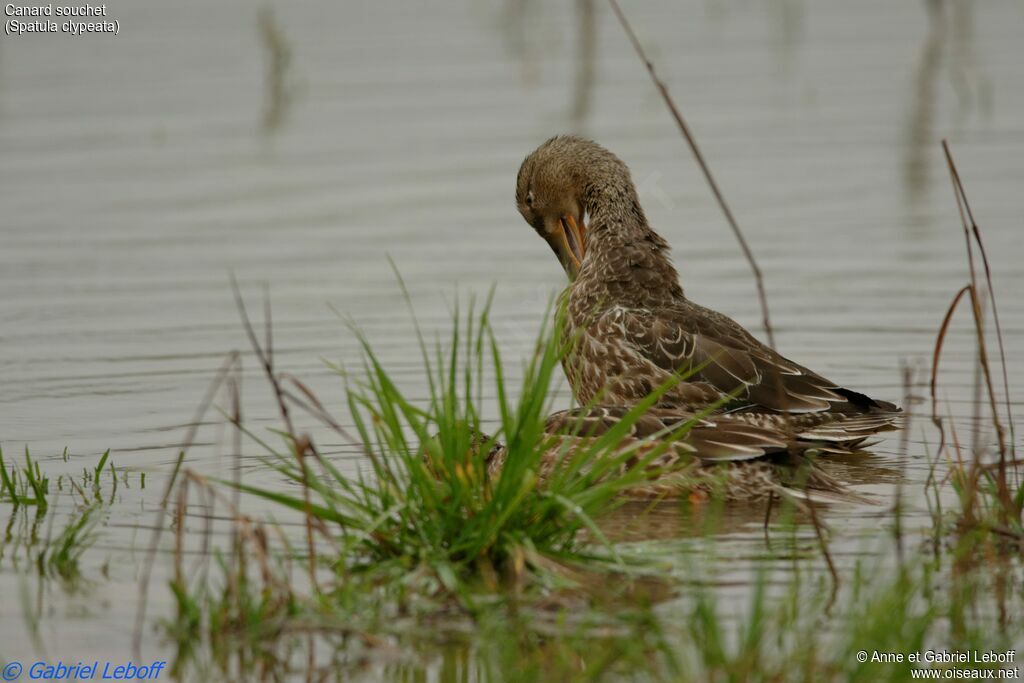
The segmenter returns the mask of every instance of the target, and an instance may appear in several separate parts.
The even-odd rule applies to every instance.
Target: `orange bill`
[[[578,223],[571,214],[566,214],[561,218],[562,238],[566,252],[573,261],[573,264],[577,270],[580,268],[585,254],[585,248],[586,240],[585,236],[586,228],[585,224]]]

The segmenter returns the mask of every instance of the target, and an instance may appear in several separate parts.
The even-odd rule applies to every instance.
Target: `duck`
[[[546,430],[560,441],[546,453],[542,470],[550,472],[568,448],[577,448],[599,435],[655,391],[658,400],[630,430],[619,448],[649,448],[681,425],[689,425],[685,434],[654,463],[652,478],[636,494],[641,497],[708,489],[707,480],[717,478],[725,498],[755,498],[771,494],[790,482],[798,470],[806,488],[842,493],[844,488],[813,463],[812,455],[857,451],[875,434],[899,428],[902,410],[895,405],[843,386],[778,353],[725,314],[697,304],[685,296],[668,242],[649,225],[626,163],[591,139],[562,134],[546,141],[524,159],[517,174],[515,202],[521,216],[551,248],[570,282],[559,298],[558,327],[563,347],[562,366],[578,408],[551,415]],[[500,444],[486,456],[495,475],[503,462]]]
[[[631,469],[641,467],[644,471],[619,496],[630,500],[660,500],[686,498],[697,504],[714,499],[736,502],[758,502],[772,497],[812,503],[869,503],[874,501],[857,493],[822,467],[815,456],[824,453],[850,452],[876,429],[872,420],[860,420],[864,434],[847,423],[842,431],[823,433],[816,439],[783,425],[753,421],[747,413],[700,415],[672,408],[653,407],[639,413],[632,407],[607,405],[578,407],[554,412],[546,418],[540,440],[536,474],[541,483],[548,481],[557,470],[581,455],[583,472],[595,466],[598,458],[615,458],[618,465],[603,476],[623,476]],[[469,454],[483,460],[483,470],[490,481],[498,480],[509,456],[507,446],[486,434],[477,432]],[[598,440],[617,427],[621,433],[613,442],[598,446]]]
[[[632,406],[675,377],[682,377],[659,399],[659,406],[694,412],[715,406],[715,412],[749,412],[765,423],[793,425],[810,429],[830,424],[834,429],[848,417],[876,415],[880,429],[901,412],[895,405],[846,388],[787,358],[766,345],[729,317],[686,298],[666,240],[649,226],[626,163],[595,142],[577,136],[556,136],[543,143],[523,161],[516,179],[516,205],[525,220],[550,245],[571,282],[560,298],[566,314],[560,335],[568,350],[562,364],[577,403]]]

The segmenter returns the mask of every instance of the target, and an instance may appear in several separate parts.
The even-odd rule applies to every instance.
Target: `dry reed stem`
[[[307,543],[310,560],[308,570],[310,581],[315,590],[318,586],[316,576],[316,548],[313,536],[313,516],[310,494],[308,466],[304,460],[309,449],[309,438],[305,436],[300,437],[296,432],[280,379],[275,371],[273,353],[272,318],[269,291],[264,290],[265,348],[261,347],[250,320],[236,279],[232,273],[231,282],[237,307],[251,345],[264,370],[266,376],[272,387],[281,417],[286,429],[292,452],[302,473]]]
[[[954,313],[961,299],[970,289],[970,285],[965,285],[954,296],[948,308],[938,331],[933,349],[930,385],[929,390],[932,408],[931,413],[931,420],[938,430],[940,439],[936,452],[937,459],[943,454],[946,448],[946,433],[943,419],[939,416],[937,391],[938,383],[938,370],[945,339]],[[934,471],[929,475],[929,480],[933,479]],[[930,483],[926,481],[926,486]]]
[[[304,410],[310,415],[317,419],[355,447],[359,448],[365,452],[369,451],[368,446],[359,440],[343,427],[339,421],[330,414],[312,390],[297,378],[287,373],[280,373],[281,380],[291,382],[301,393],[304,399],[285,388],[284,393],[285,398]]]
[[[763,521],[763,531],[765,539],[766,548],[771,551],[771,542],[769,526],[774,503],[775,495],[774,491],[769,491],[768,499],[767,499],[765,507],[765,513]]]
[[[996,481],[1003,524],[1007,523],[1009,510],[1014,509],[1018,519],[1021,511],[1016,510],[1009,492],[1006,467],[1007,455],[1006,431],[1001,421],[997,397],[994,389],[985,336],[981,304],[975,270],[971,242],[972,232],[982,254],[994,316],[997,327],[997,336],[1001,355],[1005,395],[1008,412],[1010,401],[1008,379],[1001,329],[998,323],[998,314],[991,281],[991,272],[980,234],[947,141],[943,139],[942,144],[947,163],[965,238],[971,282],[971,295],[978,349],[978,359],[982,370],[992,415],[992,422],[996,432],[999,452],[999,472]],[[1008,414],[1012,425],[1012,412]],[[976,453],[976,459],[981,455]]]
[[[189,480],[186,472],[186,477],[181,486],[177,487],[176,514],[176,519],[174,551],[174,568],[175,582],[184,585],[185,577],[183,562],[184,552],[184,519],[187,513],[188,493],[188,484]]]
[[[187,453],[193,444],[200,424],[209,409],[221,386],[233,372],[239,376],[241,371],[240,354],[236,351],[231,351],[225,359],[210,384],[194,415],[164,492],[157,513],[149,546],[147,550],[139,584],[139,597],[134,627],[132,649],[134,658],[139,660],[144,629],[149,585],[153,567],[171,496],[175,488],[181,468]]]
[[[232,502],[221,494],[219,490],[204,477],[193,470],[185,470],[186,481],[192,482],[213,499],[221,501],[232,517],[233,526],[239,530],[243,543],[248,542],[255,551],[254,556],[259,566],[261,577],[266,586],[274,585],[279,589],[284,589],[285,593],[290,594],[290,588],[285,581],[277,581],[269,561],[270,554],[266,539],[266,535],[261,524],[257,523],[233,506]],[[245,567],[244,561],[238,567],[240,571]]]
[[[233,440],[233,468],[232,477],[235,485],[233,493],[232,501],[236,510],[240,510],[241,506],[242,438],[242,426],[243,420],[242,411],[241,390],[242,377],[240,373],[237,377],[232,379],[229,385],[232,407],[230,420],[234,427]],[[232,553],[236,562],[240,562],[241,545],[238,529],[233,525],[231,532],[231,543]],[[229,578],[227,589],[230,597],[237,598],[237,583],[233,574]]]
[[[902,522],[903,506],[903,485],[909,448],[909,436],[912,422],[913,410],[913,398],[912,394],[913,378],[913,370],[904,360],[901,364],[901,374],[904,397],[903,402],[905,410],[903,427],[900,436],[901,473],[897,483],[896,492],[892,509],[894,517],[894,533],[898,562],[901,568],[904,563],[903,526]]]
[[[966,216],[970,224],[972,233],[979,249],[985,273],[988,293],[992,301],[993,318],[996,331],[1000,357],[1005,396],[1007,404],[1007,420],[1011,434],[1010,444],[1011,449],[1015,448],[1014,424],[1010,399],[1008,374],[1004,343],[998,308],[996,301],[990,265],[980,231],[970,206],[947,141],[943,140],[942,144],[957,193],[958,199],[962,198]],[[966,220],[964,226],[966,230]]]
[[[820,549],[823,556],[832,580],[832,588],[829,600],[825,609],[826,614],[830,613],[833,606],[837,598],[841,580],[830,551],[828,540],[825,536],[823,523],[819,519],[816,508],[816,504],[812,499],[806,506],[811,518]]]
[[[940,440],[935,462],[945,455],[952,464],[946,478],[955,477],[959,486],[960,508],[956,531],[962,536],[976,530],[988,531],[1018,541],[1021,535],[1010,527],[1010,519],[1019,524],[1021,511],[1010,492],[1007,467],[1016,466],[1016,459],[1008,456],[1006,432],[1001,420],[985,338],[984,309],[974,262],[974,243],[978,246],[985,267],[986,279],[991,294],[991,271],[982,240],[948,144],[944,139],[942,143],[964,235],[970,281],[956,293],[948,308],[938,332],[933,352],[930,390],[932,421],[939,430]],[[969,295],[977,352],[977,371],[975,377],[975,408],[979,407],[982,400],[980,390],[984,387],[996,435],[999,459],[995,464],[982,464],[983,447],[976,437],[969,462],[965,461],[954,423],[950,421],[952,445],[948,444],[944,420],[939,416],[937,389],[939,363],[953,314],[965,294]],[[983,479],[992,479],[996,486],[998,525],[987,521],[984,516],[989,513],[981,489]],[[1003,387],[1007,404],[1007,416],[1012,431],[1012,413],[1009,407],[1009,386],[1001,328],[996,324],[1003,375]],[[960,552],[955,559],[954,570],[958,574],[968,571],[971,552]],[[934,464],[925,487],[934,482]],[[993,295],[992,308],[997,321],[998,315]],[[980,427],[980,419],[975,419],[975,434]],[[995,477],[988,474],[992,469],[996,470]]]
[[[270,306],[269,297],[265,292],[265,317],[267,340],[267,347],[270,355],[266,353],[257,338],[248,314],[236,279],[232,273],[231,278],[231,284],[237,308],[252,348],[272,386],[277,404],[288,435],[293,438],[296,433],[287,404],[284,400],[281,384],[274,371],[272,351],[272,322],[270,316]]]

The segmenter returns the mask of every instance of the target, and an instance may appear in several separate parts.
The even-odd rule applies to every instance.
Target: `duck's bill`
[[[586,226],[581,222],[577,222],[575,218],[570,214],[566,214],[560,220],[562,231],[562,240],[565,253],[571,261],[574,268],[577,273],[580,268],[585,254],[585,238]]]

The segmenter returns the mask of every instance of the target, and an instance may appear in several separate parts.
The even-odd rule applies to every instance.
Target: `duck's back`
[[[661,404],[685,410],[752,408],[793,414],[828,412],[853,414],[897,411],[896,407],[845,388],[765,346],[731,318],[678,296],[646,306],[632,302],[608,306],[588,315],[570,312],[571,322],[566,336],[572,350],[566,361],[566,371],[578,401],[585,404],[597,400],[605,404],[631,406],[676,376],[682,379],[663,396]]]

